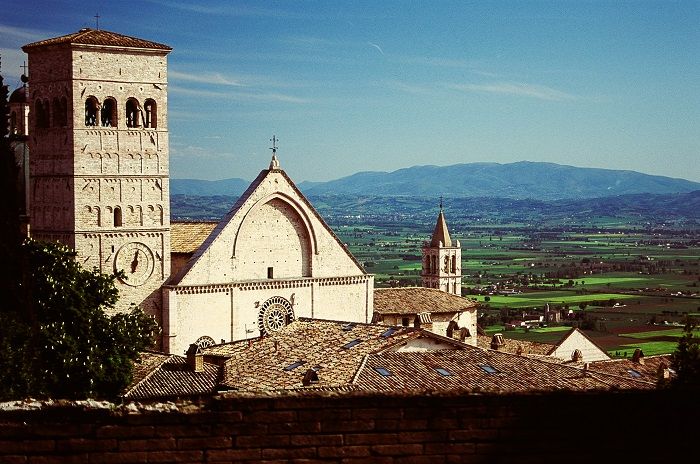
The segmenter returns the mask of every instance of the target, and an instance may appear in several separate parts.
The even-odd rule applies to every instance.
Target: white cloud
[[[226,92],[190,89],[170,85],[169,89],[170,93],[175,94],[186,95],[205,98],[211,98],[244,101],[266,101],[292,103],[307,103],[308,100],[288,95],[276,93],[262,93],[238,91],[232,91]]]
[[[175,71],[171,70],[168,74],[170,79],[179,80],[217,85],[232,86],[244,86],[245,84],[236,79],[232,79],[220,73],[210,73],[194,74]]]
[[[481,92],[528,97],[552,101],[561,101],[578,99],[579,97],[550,87],[525,83],[511,82],[495,82],[483,84],[455,84],[448,87],[456,90],[474,92]]]

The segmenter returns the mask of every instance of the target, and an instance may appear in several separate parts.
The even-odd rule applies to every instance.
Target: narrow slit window
[[[403,317],[402,320],[402,326],[407,327],[409,324],[409,318],[407,317]]]
[[[114,210],[114,226],[117,227],[121,227],[122,225],[122,213],[121,208],[117,207]]]
[[[268,267],[267,270],[267,278],[269,279],[273,279],[274,277],[274,268],[272,267]]]

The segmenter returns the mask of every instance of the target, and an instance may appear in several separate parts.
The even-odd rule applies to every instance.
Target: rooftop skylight
[[[394,327],[391,327],[388,329],[379,336],[382,338],[387,338],[394,334],[398,329]]]
[[[628,371],[627,371],[629,375],[635,378],[639,378],[642,376],[640,372],[634,369],[628,369]]]
[[[351,341],[342,346],[342,348],[347,349],[349,349],[360,343],[362,341],[359,339],[355,339]]]
[[[489,374],[493,374],[498,372],[494,367],[488,364],[483,364],[478,366],[484,371]]]
[[[357,324],[353,323],[348,323],[346,324],[345,324],[340,328],[344,331],[348,331],[352,330],[355,326]]]
[[[374,370],[384,377],[388,377],[393,375],[392,372],[385,368],[381,367],[375,367]]]
[[[304,364],[305,364],[305,361],[297,361],[284,368],[284,371],[291,371],[299,367]]]
[[[443,368],[438,368],[435,368],[436,372],[442,376],[445,377],[454,375],[451,372]]]

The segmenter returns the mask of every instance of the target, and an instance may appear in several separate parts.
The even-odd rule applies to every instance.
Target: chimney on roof
[[[580,349],[575,349],[572,354],[571,357],[572,361],[575,362],[581,362],[583,359],[583,355]]]
[[[658,368],[657,373],[657,378],[660,380],[665,380],[670,379],[670,371],[666,363],[661,363]]]
[[[204,372],[203,360],[203,356],[201,352],[201,348],[195,344],[191,344],[189,348],[186,353],[187,359],[187,364],[190,370],[194,372]]]
[[[312,369],[308,369],[305,373],[304,378],[303,376],[302,382],[303,386],[310,386],[311,384],[315,384],[319,382],[318,374],[317,374],[316,370]]]
[[[590,367],[590,363],[586,362],[583,367],[584,367],[584,371],[589,371]]]
[[[500,350],[504,347],[505,343],[502,334],[498,333],[494,334],[491,341],[490,348],[494,350]]]
[[[632,361],[635,363],[643,365],[645,364],[644,356],[643,352],[640,348],[636,348],[634,353],[632,357]]]

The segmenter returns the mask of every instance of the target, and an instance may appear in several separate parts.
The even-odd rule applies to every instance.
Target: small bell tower
[[[461,243],[457,240],[453,242],[450,237],[444,215],[441,197],[440,204],[440,209],[434,231],[429,242],[424,242],[422,250],[422,271],[421,276],[422,286],[428,288],[435,288],[461,297]]]

